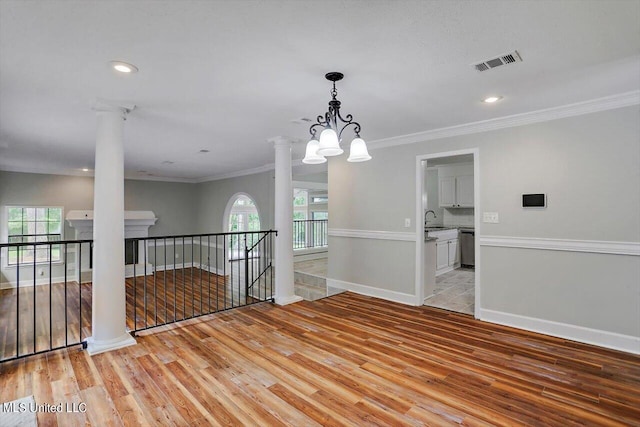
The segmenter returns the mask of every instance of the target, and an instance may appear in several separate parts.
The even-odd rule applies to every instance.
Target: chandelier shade
[[[343,154],[344,150],[341,149],[339,143],[338,136],[334,130],[329,127],[321,132],[320,137],[319,146],[317,152],[320,156],[335,156]]]
[[[308,164],[321,163],[320,158],[326,161],[325,157],[342,155],[345,151],[340,147],[343,131],[348,128],[351,128],[355,136],[350,146],[350,155],[348,159],[349,162],[363,162],[371,159],[365,142],[360,136],[360,132],[361,128],[359,123],[354,121],[352,115],[348,114],[343,117],[340,112],[340,107],[341,103],[337,98],[336,81],[342,80],[344,76],[341,72],[330,72],[325,75],[325,78],[333,83],[333,87],[330,93],[332,97],[329,103],[328,111],[323,115],[317,116],[317,122],[310,126],[309,131],[311,135],[311,139],[307,145],[307,151],[303,162]],[[317,131],[322,128],[319,139],[317,139]],[[318,142],[317,149],[315,143]]]
[[[350,154],[347,160],[349,162],[361,162],[370,160],[371,156],[369,155],[365,141],[360,138],[355,138],[351,143],[350,150]]]
[[[318,154],[319,141],[312,139],[307,143],[305,157],[302,162],[306,164],[319,164],[324,163],[328,160],[326,158]]]

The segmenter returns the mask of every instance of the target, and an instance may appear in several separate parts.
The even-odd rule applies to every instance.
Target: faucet
[[[434,211],[432,210],[428,210],[425,212],[424,221],[424,226],[426,229],[427,225],[427,221],[428,223],[427,217],[429,213],[432,213],[435,220],[437,217]]]

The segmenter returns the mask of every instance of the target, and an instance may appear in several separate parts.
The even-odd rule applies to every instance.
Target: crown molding
[[[587,101],[507,116],[448,127],[441,128],[368,142],[368,149],[377,149],[409,144],[451,137],[478,133],[542,122],[631,106],[640,104],[640,90],[628,92]]]
[[[199,178],[192,181],[195,183],[201,183],[213,181],[250,175],[261,173],[275,169],[275,164],[271,163],[255,168],[241,170],[222,174],[218,174],[210,176]]]
[[[94,178],[94,171],[84,172],[70,169],[62,170],[49,168],[23,167],[0,166],[0,171],[6,172],[25,173],[50,175],[71,176]],[[125,180],[159,181],[164,182],[191,183],[196,183],[196,179],[154,176],[141,176],[125,175]]]

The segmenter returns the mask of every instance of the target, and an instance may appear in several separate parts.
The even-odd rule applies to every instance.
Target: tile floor
[[[475,273],[473,269],[465,268],[460,268],[441,275],[436,278],[436,288],[433,296],[425,301],[425,305],[473,315],[475,307]]]

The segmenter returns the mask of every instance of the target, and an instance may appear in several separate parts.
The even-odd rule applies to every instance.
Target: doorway
[[[479,196],[479,176],[478,149],[469,149],[421,156],[417,157],[417,210],[419,214],[417,224],[418,231],[416,272],[418,301],[425,305],[478,317],[480,296],[479,281],[479,255],[476,231],[479,226]]]

